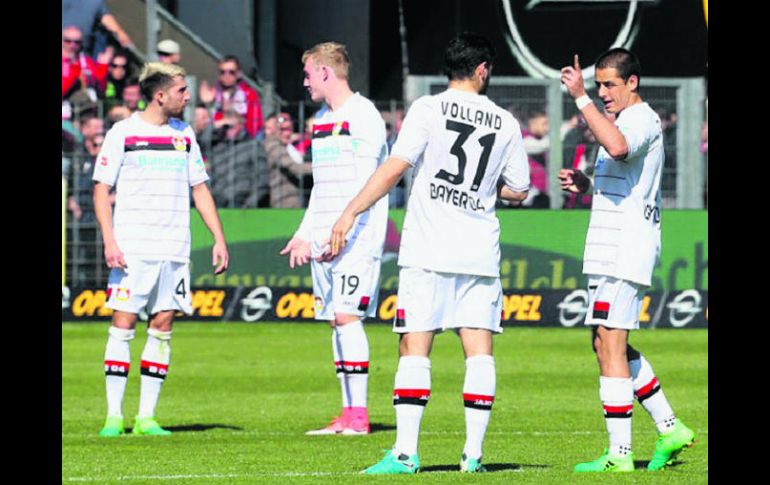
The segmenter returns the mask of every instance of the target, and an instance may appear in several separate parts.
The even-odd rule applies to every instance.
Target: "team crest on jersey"
[[[315,313],[320,313],[323,309],[323,301],[321,297],[315,295],[314,302]]]
[[[182,136],[176,135],[172,137],[172,143],[175,149],[179,151],[185,151],[187,147],[185,139]]]
[[[128,301],[130,298],[130,290],[131,289],[118,287],[116,290],[115,295],[115,299],[119,301]]]

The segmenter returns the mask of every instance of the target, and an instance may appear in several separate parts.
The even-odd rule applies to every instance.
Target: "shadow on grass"
[[[169,426],[163,428],[174,433],[181,432],[196,432],[207,431],[211,429],[215,429],[219,428],[222,429],[239,430],[237,431],[243,430],[243,428],[235,426],[226,425],[222,424],[190,424],[192,425]],[[132,428],[126,428],[126,434],[131,433]]]
[[[370,433],[380,432],[387,431],[391,431],[396,429],[395,425],[386,424],[382,423],[370,423]]]
[[[522,469],[537,468],[550,468],[550,465],[534,464],[499,463],[484,464],[484,466],[488,472],[513,471],[521,471]],[[440,472],[455,471],[459,472],[459,464],[453,464],[451,465],[437,465],[422,467],[420,469],[420,473]]]

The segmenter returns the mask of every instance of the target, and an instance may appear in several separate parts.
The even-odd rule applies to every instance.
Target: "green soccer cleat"
[[[695,433],[677,418],[673,429],[667,433],[660,434],[656,444],[655,451],[652,458],[647,466],[648,470],[656,471],[664,469],[668,465],[673,464],[674,460],[684,449],[692,446],[695,440]]]
[[[460,471],[466,473],[474,473],[487,472],[487,470],[481,463],[481,457],[477,458],[468,458],[463,452],[462,459],[460,465]]]
[[[397,455],[395,450],[386,450],[386,454],[380,462],[362,471],[363,474],[414,474],[418,472],[420,467],[417,454],[410,456],[402,453]]]
[[[172,432],[162,428],[153,417],[139,417],[137,416],[132,430],[132,434],[137,435],[165,436],[173,434]]]
[[[614,456],[609,454],[609,450],[605,449],[604,454],[594,461],[586,462],[577,464],[574,468],[574,472],[629,472],[634,471],[634,467],[633,454],[621,455]]]
[[[99,436],[104,437],[116,437],[121,435],[125,433],[123,421],[123,417],[108,416],[105,421],[104,427],[99,431]]]

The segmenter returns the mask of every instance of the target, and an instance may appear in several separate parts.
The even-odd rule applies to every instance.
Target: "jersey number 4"
[[[455,185],[463,183],[467,161],[467,157],[465,152],[462,147],[469,137],[476,129],[474,126],[450,120],[446,120],[446,129],[458,132],[459,134],[449,152],[458,159],[458,173],[454,174],[442,169],[434,176]],[[478,191],[484,175],[495,139],[496,133],[490,133],[478,139],[478,142],[483,148],[470,191]]]

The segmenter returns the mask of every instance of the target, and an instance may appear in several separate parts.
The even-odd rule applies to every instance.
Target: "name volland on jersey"
[[[449,115],[452,118],[499,130],[502,125],[502,119],[500,115],[490,112],[486,112],[481,110],[473,109],[467,106],[462,106],[454,102],[441,102],[442,114],[445,116]]]

